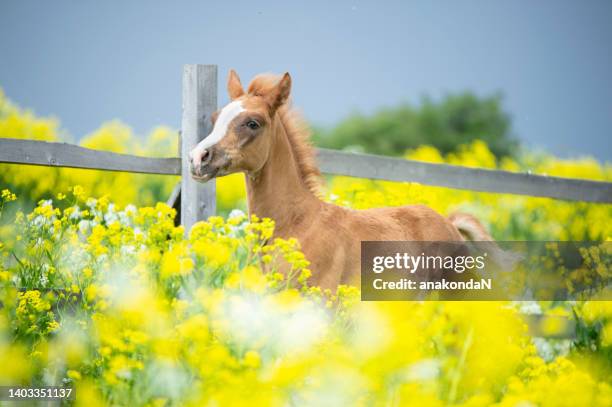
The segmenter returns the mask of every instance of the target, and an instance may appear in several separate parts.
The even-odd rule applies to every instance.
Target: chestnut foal
[[[322,201],[319,196],[320,173],[315,161],[314,151],[309,142],[309,131],[302,120],[290,107],[288,102],[291,86],[291,77],[287,72],[281,77],[262,75],[255,77],[245,92],[236,73],[232,69],[229,74],[228,89],[231,102],[213,115],[213,131],[193,149],[190,155],[193,178],[202,182],[236,172],[245,172],[249,212],[260,217],[269,217],[275,221],[275,237],[296,237],[311,265],[312,273],[311,284],[333,289],[340,284],[354,284],[359,281],[360,267],[360,242],[364,240],[394,240],[437,241],[464,240],[464,235],[474,240],[491,240],[490,236],[477,220],[469,215],[457,214],[447,219],[428,207],[419,205],[361,210],[352,210]]]

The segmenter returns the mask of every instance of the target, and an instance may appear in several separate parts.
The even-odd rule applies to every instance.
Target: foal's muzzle
[[[230,160],[224,152],[217,149],[214,146],[199,152],[196,148],[190,153],[190,168],[192,176],[194,179],[200,182],[205,182],[215,177],[216,176],[229,165]]]

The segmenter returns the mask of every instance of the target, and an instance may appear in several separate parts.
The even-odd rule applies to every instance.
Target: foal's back
[[[456,241],[463,240],[462,236],[449,220],[430,208],[422,205],[355,210],[345,208],[322,202],[317,223],[313,222],[303,236],[299,237],[305,254],[312,264],[313,276],[312,282],[323,287],[333,288],[339,284],[358,284],[360,271],[360,249],[361,241],[398,241],[402,240],[417,241]]]
[[[399,240],[432,241],[462,240],[461,235],[449,220],[427,206],[421,205],[408,205],[410,206],[378,208],[351,212],[354,224],[355,236],[359,236],[361,240]]]

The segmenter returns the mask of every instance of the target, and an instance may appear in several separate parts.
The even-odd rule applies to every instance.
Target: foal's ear
[[[239,78],[236,72],[232,69],[230,69],[227,88],[231,100],[238,98],[244,94],[243,88]]]
[[[290,94],[291,88],[291,77],[288,72],[286,72],[271,92],[267,98],[271,108],[271,114],[273,115],[279,107],[285,103],[288,99]]]

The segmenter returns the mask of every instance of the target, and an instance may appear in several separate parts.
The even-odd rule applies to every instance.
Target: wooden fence
[[[203,185],[194,181],[189,174],[189,153],[194,146],[211,132],[210,116],[217,110],[218,78],[216,65],[185,65],[183,70],[182,95],[182,127],[179,140],[180,158],[151,158],[94,150],[69,144],[17,139],[0,138],[0,163],[21,164],[169,175],[181,175],[181,181],[167,202],[179,209],[180,222],[188,231],[194,223],[216,213],[216,191],[214,179]],[[515,194],[587,202],[612,203],[612,183],[537,175],[423,162],[364,154],[357,154],[318,148],[318,159],[322,172],[329,174],[401,182],[415,182],[428,185],[475,191]]]

